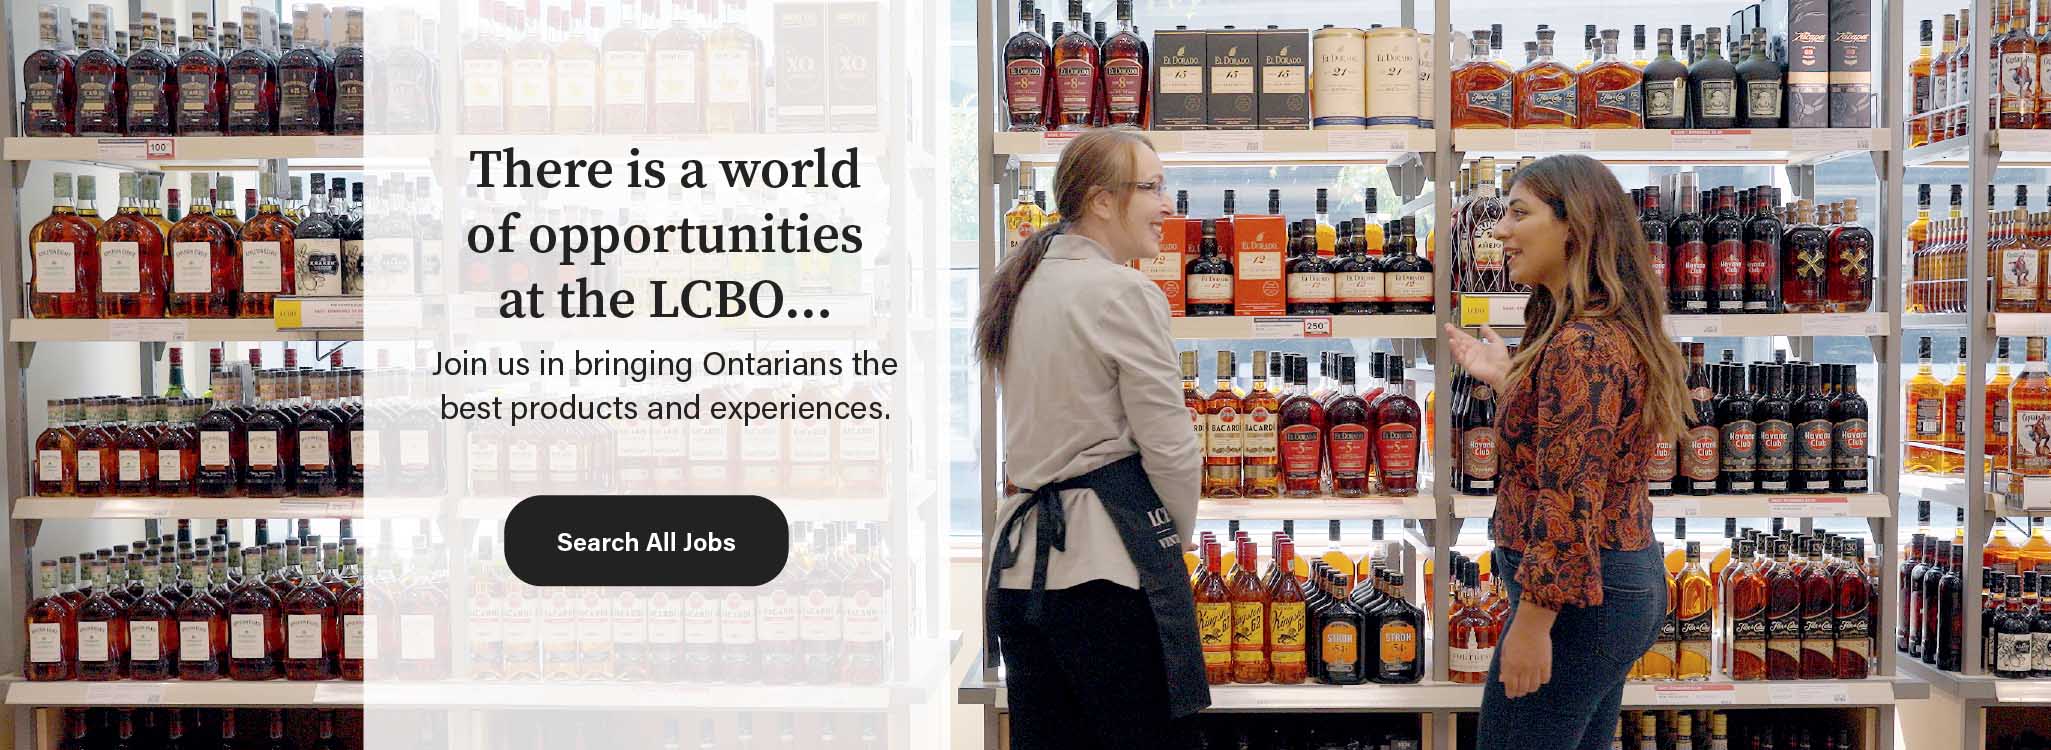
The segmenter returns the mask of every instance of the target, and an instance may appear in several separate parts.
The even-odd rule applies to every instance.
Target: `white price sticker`
[[[1383,130],[1381,131],[1330,131],[1327,135],[1327,150],[1333,152],[1370,152],[1409,151],[1408,133],[1400,130]]]
[[[1185,133],[1183,137],[1183,150],[1192,153],[1241,153],[1258,152],[1262,150],[1264,141],[1262,133],[1258,131],[1201,131]]]
[[[1792,149],[1799,151],[1844,151],[1869,150],[1873,149],[1872,131],[1864,128],[1800,128],[1792,130]]]
[[[1046,132],[1041,135],[1039,151],[1043,154],[1052,155],[1057,155],[1063,152],[1068,144],[1074,140],[1077,132]]]
[[[88,685],[83,703],[91,705],[156,705],[163,702],[163,685],[109,683]]]
[[[1749,151],[1755,146],[1751,130],[1734,129],[1736,130],[1679,130],[1671,131],[1671,149],[1676,150],[1726,150]]]
[[[1252,338],[1299,338],[1305,335],[1303,319],[1290,317],[1266,317],[1253,319],[1251,333]]]
[[[1700,515],[1701,509],[1700,501],[1695,499],[1669,499],[1654,497],[1653,502],[1655,509],[1655,515],[1662,517],[1695,517]]]
[[[1871,336],[1880,335],[1883,319],[1879,314],[1857,313],[1855,314],[1812,314],[1804,316],[1801,328],[1805,334],[1813,336]]]
[[[319,157],[346,158],[362,158],[364,154],[364,138],[360,136],[325,136],[314,138],[314,156]]]
[[[1670,334],[1677,336],[1715,336],[1722,334],[1722,319],[1717,315],[1668,315],[1666,319]]]
[[[1708,684],[1674,685],[1653,685],[1653,703],[1659,705],[1732,705],[1736,703],[1736,686],[1728,683],[1712,683]]]
[[[1514,142],[1517,149],[1525,151],[1582,151],[1594,149],[1593,137],[1587,131],[1556,129],[1515,130]]]
[[[1768,503],[1769,515],[1779,517],[1844,517],[1850,515],[1850,498],[1843,496],[1829,496],[1825,497],[1803,497],[1771,498]]]
[[[1849,689],[1844,685],[1817,684],[1813,685],[1791,684],[1774,684],[1768,686],[1770,703],[1777,705],[1844,705],[1850,702]]]

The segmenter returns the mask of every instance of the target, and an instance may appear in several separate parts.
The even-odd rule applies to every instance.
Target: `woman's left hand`
[[[1552,617],[1513,617],[1509,631],[1502,639],[1498,650],[1500,654],[1499,675],[1507,698],[1516,699],[1535,692],[1550,680],[1552,666],[1550,629]],[[1518,615],[1538,609],[1534,606],[1522,606]]]

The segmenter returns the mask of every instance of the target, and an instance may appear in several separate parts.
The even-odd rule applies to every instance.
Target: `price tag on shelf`
[[[1806,314],[1802,318],[1801,330],[1804,334],[1812,336],[1873,336],[1881,334],[1882,316],[1870,313],[1834,314]]]
[[[1489,318],[1491,325],[1515,326],[1522,325],[1525,318],[1525,311],[1529,301],[1529,295],[1518,295],[1489,296],[1490,303]]]
[[[1672,130],[1670,136],[1672,150],[1731,150],[1752,151],[1754,144],[1751,130]]]
[[[1333,327],[1332,319],[1328,317],[1310,317],[1302,319],[1302,335],[1306,338],[1328,338],[1332,335]]]
[[[156,705],[162,703],[164,686],[156,684],[133,684],[110,683],[87,685],[83,703],[95,705]]]
[[[1770,703],[1777,705],[1842,705],[1850,703],[1849,687],[1841,684],[1772,684],[1768,686]]]
[[[172,138],[103,138],[96,141],[96,152],[98,159],[112,161],[131,161],[168,160],[176,158],[176,141]]]
[[[1563,151],[1592,150],[1594,146],[1594,137],[1585,131],[1558,129],[1515,130],[1514,143],[1519,150],[1532,151]]]
[[[1656,516],[1665,517],[1695,517],[1700,515],[1701,509],[1700,501],[1695,499],[1671,499],[1655,497],[1653,501]]]
[[[161,341],[170,342],[185,341],[188,336],[188,322],[177,320],[114,320],[107,323],[107,339],[124,341]]]
[[[1194,153],[1248,153],[1261,151],[1264,143],[1261,131],[1197,131],[1185,133],[1182,138],[1184,151]]]
[[[319,157],[348,158],[362,158],[364,154],[364,138],[360,136],[323,136],[314,138],[314,156]]]
[[[1329,317],[1310,318],[1292,317],[1262,317],[1253,319],[1251,327],[1251,337],[1259,339],[1272,338],[1288,338],[1329,337],[1331,332],[1331,322]]]
[[[1460,299],[1460,324],[1464,327],[1476,327],[1489,324],[1490,320],[1489,314],[1490,310],[1489,298],[1477,295],[1463,295]]]
[[[1041,135],[1040,142],[1040,152],[1045,154],[1056,155],[1061,153],[1078,133],[1072,132],[1046,132]]]
[[[1327,137],[1327,150],[1334,152],[1364,152],[1409,151],[1408,131],[1397,130],[1383,130],[1381,131],[1329,131]]]
[[[1671,685],[1653,685],[1653,703],[1659,705],[1732,705],[1736,703],[1736,686],[1728,683],[1710,683],[1706,684]]]
[[[1850,515],[1850,498],[1843,496],[1824,496],[1820,497],[1776,497],[1769,499],[1768,505],[1769,515],[1780,517],[1844,517]]]
[[[1792,130],[1792,149],[1800,151],[1830,151],[1869,150],[1873,148],[1872,130],[1864,128],[1801,128]]]
[[[315,684],[312,702],[318,704],[342,704],[361,705],[364,701],[362,683],[346,683],[342,682],[328,683],[324,682]]]
[[[1670,315],[1665,318],[1670,334],[1677,336],[1715,336],[1722,334],[1722,319],[1717,315]]]

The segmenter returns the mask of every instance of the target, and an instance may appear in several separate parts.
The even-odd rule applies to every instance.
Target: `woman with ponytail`
[[[1504,216],[1492,231],[1502,241],[1511,279],[1534,288],[1526,311],[1523,343],[1513,358],[1497,334],[1485,327],[1479,340],[1447,325],[1452,352],[1459,364],[1502,396],[1497,417],[1503,452],[1498,500],[1491,523],[1496,569],[1507,578],[1513,608],[1483,695],[1477,741],[1479,750],[1600,750],[1613,746],[1626,674],[1657,638],[1668,592],[1660,545],[1653,535],[1644,470],[1655,445],[1681,436],[1687,399],[1683,358],[1663,330],[1664,291],[1654,278],[1636,214],[1608,167],[1585,156],[1567,155],[1541,159],[1514,174]]]
[[[1124,131],[1092,130],[1068,143],[1056,167],[1053,192],[1062,221],[1035,234],[1000,265],[983,290],[976,326],[975,353],[1000,383],[1006,486],[1015,487],[999,504],[986,590],[991,657],[1005,666],[1013,749],[1181,747],[1193,733],[1192,715],[1210,702],[1182,551],[1195,523],[1201,456],[1182,396],[1166,301],[1155,285],[1127,263],[1157,254],[1164,218],[1170,214],[1160,159],[1143,136]]]

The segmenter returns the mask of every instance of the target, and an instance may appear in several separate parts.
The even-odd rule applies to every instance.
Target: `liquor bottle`
[[[1723,57],[1722,28],[1713,26],[1706,30],[1707,40],[1704,57],[1695,60],[1688,70],[1692,124],[1696,128],[1729,128],[1737,126],[1741,106],[1738,100],[1738,69]]]
[[[2051,476],[2051,375],[2047,375],[2045,360],[2045,340],[2039,336],[2026,339],[2026,361],[2022,373],[2007,393],[2012,416],[2010,426],[2016,432],[2011,440],[2010,470],[2020,476]]]
[[[1356,218],[1346,222],[1342,238],[1338,240],[1331,268],[1334,277],[1336,312],[1342,315],[1365,315],[1380,312],[1386,296],[1386,277],[1382,268],[1381,259],[1369,254],[1365,236],[1367,221]]]
[[[266,680],[278,677],[284,631],[278,597],[264,579],[263,549],[246,547],[242,552],[242,580],[224,604],[227,623],[228,656],[226,674],[234,680]]]
[[[1422,679],[1424,660],[1420,651],[1424,629],[1422,611],[1402,597],[1403,573],[1388,573],[1387,601],[1372,621],[1376,638],[1376,655],[1372,662],[1375,667],[1374,682],[1382,684],[1413,684]]]
[[[1228,585],[1228,591],[1232,602],[1233,642],[1232,662],[1234,683],[1263,683],[1268,681],[1270,674],[1267,650],[1267,595],[1253,569],[1257,561],[1257,551],[1252,541],[1237,539],[1238,551]]]
[[[141,23],[131,40],[135,48],[125,60],[127,99],[123,107],[126,119],[124,132],[132,136],[171,136],[174,131],[172,106],[175,102],[177,91],[175,63],[159,44],[159,19],[154,12],[145,11],[141,16]]]
[[[1955,545],[1949,541],[1939,540],[1931,544],[1935,553],[1932,565],[1920,581],[1922,588],[1919,596],[1920,630],[1922,637],[1915,642],[1921,648],[1913,654],[1925,664],[1936,665],[1942,648],[1946,630],[1942,597],[1944,577],[1952,571]]]
[[[1939,670],[1958,671],[1962,669],[1963,657],[1962,614],[1965,603],[1962,597],[1964,550],[1963,545],[1951,545],[1950,563],[1937,585],[1936,602],[1937,632],[1935,664]]]
[[[1672,248],[1671,281],[1669,289],[1670,311],[1677,313],[1705,313],[1711,311],[1711,258],[1707,223],[1699,213],[1693,174],[1682,174],[1677,181],[1677,215],[1670,224],[1668,246]]]
[[[240,260],[235,231],[204,204],[196,202],[192,210],[173,227],[166,237],[171,249],[171,274],[167,313],[173,318],[227,318],[235,315],[240,278]],[[208,191],[206,174],[194,173],[193,181],[195,195],[204,195]]]
[[[91,681],[119,680],[126,677],[123,660],[127,653],[128,635],[125,606],[110,594],[108,562],[96,559],[90,569],[95,591],[79,606],[76,617],[77,641],[77,679]]]
[[[1601,56],[1580,75],[1578,116],[1581,127],[1594,129],[1611,128],[1644,128],[1644,105],[1641,87],[1643,72],[1617,56],[1618,29],[1606,29],[1601,32]]]
[[[1307,677],[1306,647],[1309,634],[1303,585],[1293,567],[1295,562],[1293,542],[1285,538],[1275,546],[1273,579],[1266,587],[1267,610],[1266,637],[1270,670],[1269,681],[1275,684],[1301,684]]]
[[[116,440],[124,416],[112,399],[91,399],[85,406],[85,422],[77,440],[75,494],[82,497],[116,496],[114,474],[118,458]]]
[[[1833,618],[1835,630],[1835,677],[1839,679],[1863,679],[1870,675],[1874,656],[1873,638],[1877,614],[1874,607],[1875,586],[1857,562],[1864,560],[1864,540],[1849,540],[1849,560],[1836,574]]]
[[[292,48],[277,59],[277,132],[284,135],[322,135],[333,131],[335,81],[332,60],[327,51],[326,22],[314,22],[295,9]]]
[[[78,645],[76,611],[58,588],[59,574],[56,561],[44,560],[38,566],[37,590],[41,595],[31,601],[25,611],[27,655],[23,670],[24,679],[34,681],[56,681],[73,679],[76,675]]]
[[[1279,448],[1284,490],[1289,497],[1305,498],[1321,496],[1327,422],[1325,408],[1307,389],[1307,363],[1300,360],[1290,361],[1288,382],[1294,386],[1282,399],[1279,414]]]
[[[707,36],[708,102],[705,115],[707,131],[715,133],[752,133],[764,130],[763,67],[764,43],[743,24],[744,4],[730,1],[719,3],[719,26]]]
[[[100,256],[96,229],[75,211],[72,202],[74,181],[70,173],[58,172],[53,179],[52,213],[31,229],[28,240],[33,259],[30,301],[31,313],[38,318],[94,318],[100,277]]]
[[[1994,658],[1989,666],[1995,677],[2014,679],[2030,678],[2034,665],[2034,647],[2030,617],[2024,608],[2022,576],[2008,574],[2005,578],[2005,600],[1995,613],[1991,624],[1994,641],[1992,646]],[[2003,581],[1998,579],[1989,583],[1990,588]]]
[[[1418,254],[1414,218],[1406,217],[1395,222],[1401,240],[1382,263],[1387,301],[1386,311],[1395,314],[1431,314],[1434,303],[1433,265],[1430,260]]]
[[[128,679],[140,680],[168,680],[177,677],[177,648],[174,604],[161,593],[158,562],[146,560],[143,570],[143,591],[128,607],[125,613],[128,651],[126,655]]]
[[[1661,28],[1658,32],[1657,43],[1658,55],[1642,67],[1644,99],[1644,128],[1670,129],[1686,127],[1689,110],[1688,103],[1690,92],[1687,67],[1673,57],[1674,42],[1672,28]]]
[[[299,415],[294,428],[297,434],[297,471],[293,481],[293,492],[300,497],[332,497],[344,494],[343,467],[350,462],[350,444],[345,433],[348,419],[337,406],[342,386],[336,377],[343,372],[313,373],[313,403]]]
[[[1940,471],[1947,473],[1960,473],[1964,471],[1963,448],[1965,441],[1965,415],[1964,400],[1966,389],[1966,339],[1962,336],[1959,340],[1959,355],[1953,379],[1943,385],[1941,408],[1942,431],[1938,443],[1948,450],[1939,454],[1937,462]]]
[[[124,172],[119,181],[121,204],[115,216],[100,227],[98,232],[100,280],[97,315],[103,318],[162,318],[165,311],[164,236],[157,226],[143,215],[135,199],[137,175]]]
[[[1686,542],[1686,563],[1677,577],[1675,587],[1679,597],[1676,612],[1678,619],[1679,645],[1673,673],[1676,680],[1699,681],[1709,679],[1712,662],[1713,618],[1718,608],[1714,588],[1708,573],[1701,564],[1700,542]]]
[[[1944,418],[1945,386],[1935,379],[1932,367],[1932,338],[1925,336],[1918,340],[1918,369],[1906,386],[1906,411],[1909,415],[1907,441],[1913,444],[1906,449],[1909,472],[1942,473],[1942,452],[1912,445],[1916,443],[1935,446],[1946,443],[1945,428],[1949,423]]]
[[[1746,222],[1736,211],[1736,199],[1733,187],[1725,186],[1715,190],[1715,213],[1708,218],[1705,228],[1705,238],[1710,254],[1709,266],[1713,293],[1712,310],[1721,313],[1740,313],[1745,311],[1747,284],[1746,262],[1748,257]]]
[[[244,318],[271,318],[277,295],[293,293],[295,280],[294,225],[280,211],[272,196],[275,192],[267,187],[263,192],[267,195],[256,216],[244,225],[240,233],[241,275],[238,315]],[[264,179],[267,186],[272,175],[265,174]]]
[[[179,105],[173,122],[178,136],[217,136],[226,134],[225,119],[227,78],[224,63],[212,47],[210,15],[204,11],[195,11],[191,13],[192,25],[191,43],[177,59]]]
[[[1670,234],[1670,222],[1661,210],[1660,195],[1656,188],[1648,187],[1642,190],[1639,204],[1639,223],[1647,245],[1653,274],[1653,283],[1656,289],[1668,290],[1672,289],[1670,279],[1673,257],[1668,241]]]
[[[1366,636],[1370,629],[1366,614],[1350,600],[1351,576],[1343,572],[1334,572],[1329,575],[1332,587],[1330,603],[1318,618],[1316,651],[1319,661],[1316,671],[1319,682],[1337,685],[1359,685],[1369,681]]]
[[[75,115],[79,92],[75,57],[68,22],[70,17],[62,5],[45,5],[38,10],[38,48],[24,60],[22,80],[25,91],[23,133],[28,136],[75,136]]]
[[[1740,372],[1734,369],[1725,369],[1726,382],[1720,390],[1726,395],[1718,409],[1718,421],[1721,437],[1719,465],[1720,469],[1717,479],[1718,490],[1725,494],[1749,494],[1756,489],[1754,474],[1757,466],[1758,424],[1754,416],[1755,397],[1741,381]]]
[[[619,5],[620,17],[601,38],[599,46],[601,58],[600,126],[604,132],[615,134],[639,134],[647,132],[649,127],[649,98],[650,64],[648,58],[649,38],[642,28],[638,4],[630,0]],[[593,28],[606,28],[594,22]]]
[[[226,81],[226,101],[225,126],[228,134],[240,136],[270,135],[278,133],[280,73],[278,58],[262,40],[261,20],[253,8],[244,8],[241,27],[245,37],[240,39],[224,24],[224,52],[228,52],[224,66]],[[304,10],[296,10],[294,28],[308,29]]]
[[[1375,460],[1375,470],[1383,493],[1396,496],[1410,496],[1419,492],[1418,471],[1419,465],[1421,412],[1416,402],[1409,394],[1402,357],[1391,359],[1389,385],[1373,408],[1375,429],[1372,453]]]
[[[196,557],[189,566],[188,576],[193,587],[192,593],[177,605],[173,613],[176,632],[164,634],[164,638],[176,638],[177,678],[187,680],[211,680],[225,677],[228,639],[226,609],[212,593],[213,582],[210,578],[210,557]]]
[[[105,4],[88,4],[88,47],[75,59],[76,107],[75,133],[82,136],[119,136],[124,134],[127,78],[124,60],[110,47],[109,24],[110,9]]]
[[[1738,113],[1738,126],[1748,128],[1783,128],[1782,118],[1784,89],[1781,65],[1768,57],[1765,30],[1754,27],[1747,35],[1740,49],[1741,61],[1737,63],[1736,70],[1739,93],[1743,98]]]
[[[1215,685],[1233,682],[1233,618],[1231,598],[1222,575],[1218,544],[1208,539],[1210,533],[1206,532],[1203,546],[1203,565],[1192,584],[1196,606],[1199,641],[1205,664],[1207,683]]]
[[[1840,227],[1830,234],[1828,255],[1831,263],[1827,279],[1827,301],[1831,312],[1864,312],[1872,300],[1873,267],[1875,246],[1871,232],[1858,223],[1857,200],[1847,198],[1842,205]]]
[[[284,627],[284,650],[281,662],[285,678],[291,680],[323,680],[336,678],[336,660],[341,650],[342,636],[336,598],[319,579],[318,571],[304,569],[308,566],[318,567],[317,550],[303,546],[300,550],[301,582],[284,597],[280,606]]]
[[[1787,226],[1781,241],[1784,271],[1780,284],[1783,305],[1786,312],[1822,312],[1828,309],[1827,301],[1828,265],[1830,259],[1827,233],[1814,222],[1814,210],[1808,198],[1797,200],[1793,218]]]
[[[344,577],[344,589],[337,599],[336,612],[341,638],[336,671],[342,680],[364,681],[365,661],[377,658],[378,630],[371,616],[370,591],[362,579],[351,581]],[[531,611],[512,607],[504,621],[503,636],[505,644],[521,643],[531,650],[533,639]],[[344,538],[344,566],[361,559],[362,550]],[[388,600],[378,602],[378,608],[391,606]],[[514,649],[507,649],[509,657]],[[507,670],[509,677],[514,670]]]
[[[1830,365],[1836,372],[1837,392],[1841,397],[1833,401],[1831,411],[1833,426],[1831,491],[1845,493],[1863,493],[1868,491],[1869,483],[1868,454],[1869,431],[1867,402],[1857,393],[1855,366],[1849,365]]]
[[[1314,220],[1307,219],[1299,223],[1299,233],[1292,243],[1292,256],[1287,266],[1287,310],[1290,315],[1330,315],[1336,298],[1335,277],[1331,262],[1318,253],[1317,225]]]
[[[1245,422],[1239,397],[1232,387],[1234,368],[1233,352],[1219,351],[1217,361],[1216,390],[1211,393],[1205,405],[1207,432],[1203,490],[1205,497],[1240,497]]]
[[[247,464],[243,472],[243,492],[250,497],[282,497],[292,493],[291,472],[296,465],[298,444],[294,434],[296,423],[283,406],[282,380],[287,372],[259,372],[255,376],[258,406],[246,422],[245,432]]]
[[[1489,613],[1488,608],[1482,597],[1478,579],[1479,565],[1471,563],[1463,567],[1459,600],[1448,625],[1452,640],[1449,668],[1449,680],[1456,683],[1481,684],[1485,682],[1489,666],[1500,637],[1500,625]]]
[[[1146,126],[1146,114],[1151,99],[1149,81],[1150,64],[1147,44],[1138,34],[1133,19],[1131,0],[1123,0],[1116,5],[1118,29],[1116,33],[1101,43],[1102,67],[1102,107],[1104,111],[1104,123],[1110,127],[1124,129],[1140,129]]]
[[[1469,58],[1452,72],[1452,122],[1455,129],[1504,129],[1512,127],[1514,72],[1491,52],[1492,31],[1478,29],[1472,35],[1472,51]]]
[[[1513,126],[1517,128],[1579,128],[1577,78],[1575,71],[1553,59],[1555,30],[1542,27],[1537,30],[1538,52],[1536,59],[1517,72]]]
[[[1690,370],[1687,383],[1693,408],[1688,420],[1688,430],[1680,439],[1678,474],[1674,477],[1673,495],[1708,495],[1716,493],[1715,485],[1720,465],[1721,432],[1713,405],[1713,395],[1702,360],[1704,344],[1689,342],[1686,346],[1690,362]]]
[[[1191,317],[1212,316],[1229,316],[1233,314],[1234,269],[1231,261],[1220,253],[1219,222],[1206,218],[1202,223],[1202,236],[1197,257],[1189,261],[1185,268],[1185,288],[1187,296],[1186,314]]]
[[[1773,541],[1774,558],[1766,577],[1765,619],[1766,623],[1766,679],[1779,680],[1797,679],[1801,676],[1803,595],[1802,585],[1789,563],[1788,541],[1782,539]]]
[[[1053,65],[1051,130],[1081,130],[1089,127],[1100,95],[1100,51],[1082,20],[1082,5],[1080,0],[1068,0],[1067,33],[1054,40],[1052,56]]]
[[[1754,192],[1750,215],[1745,222],[1745,294],[1744,311],[1750,313],[1780,313],[1784,309],[1781,291],[1783,280],[1781,261],[1782,250],[1783,224],[1774,214],[1773,209],[1778,203],[1778,189],[1761,187]]]
[[[332,107],[331,132],[337,135],[363,135],[368,117],[367,96],[368,91],[367,60],[364,48],[365,40],[365,10],[357,7],[341,8],[341,40],[334,53],[332,63]]]
[[[2025,573],[2026,598],[2025,613],[2029,620],[2032,639],[2032,658],[2031,677],[2043,677],[2051,674],[2051,608],[2047,608],[2046,602],[2051,600],[2046,595],[2051,593],[2051,576],[2037,570],[2034,581],[2030,580],[2030,575]]]
[[[1801,600],[1799,644],[1799,677],[1805,679],[1831,679],[1835,673],[1835,626],[1833,620],[1836,601],[1835,585],[1824,562],[1819,540],[1811,539],[1807,555],[1807,564],[1800,572],[1799,584]]]

